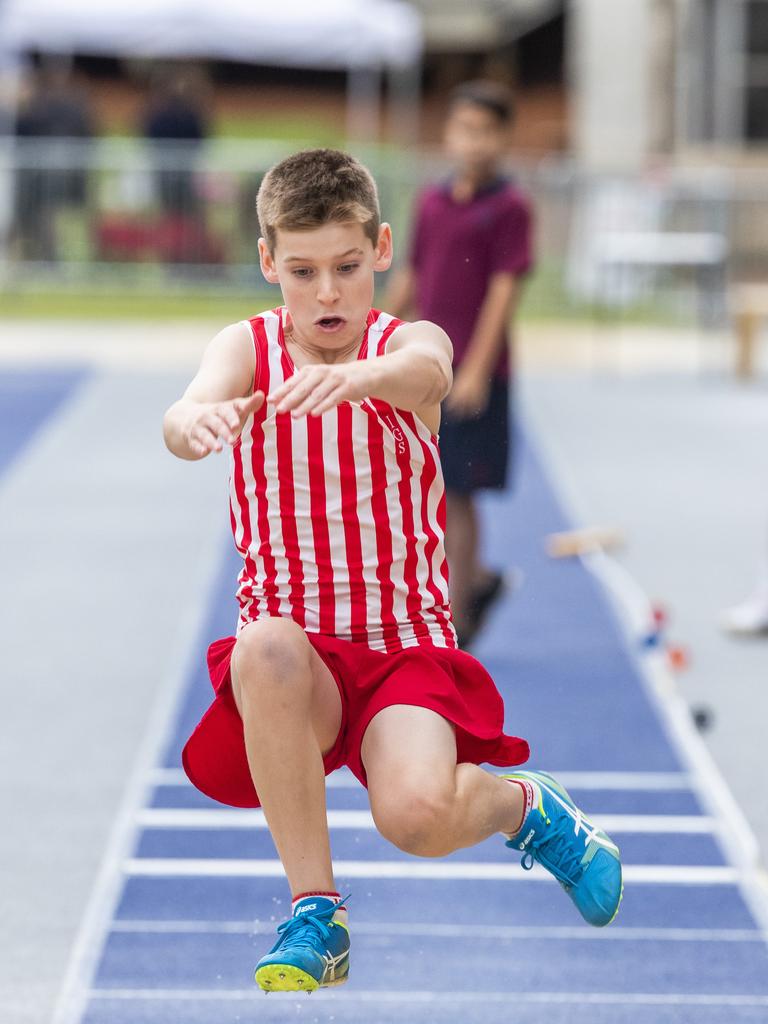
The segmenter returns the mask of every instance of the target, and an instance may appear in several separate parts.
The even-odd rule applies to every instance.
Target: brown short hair
[[[272,167],[263,180],[257,196],[257,213],[260,229],[270,251],[274,251],[278,229],[300,231],[313,229],[330,222],[359,222],[375,247],[378,241],[380,214],[376,183],[368,169],[349,154],[334,149],[312,149],[296,153]]]
[[[460,84],[451,91],[449,99],[449,112],[462,103],[468,103],[480,107],[494,115],[500,124],[509,125],[514,121],[515,113],[515,106],[513,97],[509,88],[502,83],[489,80],[475,80]]]

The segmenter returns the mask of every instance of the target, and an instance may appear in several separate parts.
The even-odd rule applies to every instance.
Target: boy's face
[[[300,340],[328,350],[346,348],[361,336],[374,294],[374,272],[388,269],[392,259],[392,239],[389,225],[381,224],[377,247],[373,245],[360,223],[329,222],[315,229],[298,231],[278,230],[274,252],[270,253],[264,239],[258,240],[262,272],[269,283],[279,284],[297,336]]]
[[[461,171],[476,176],[486,174],[493,171],[502,158],[507,147],[508,135],[507,126],[503,123],[490,111],[483,107],[468,101],[460,101],[454,105],[448,116],[445,127],[444,138],[446,150]]]

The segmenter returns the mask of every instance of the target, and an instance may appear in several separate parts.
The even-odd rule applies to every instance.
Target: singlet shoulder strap
[[[270,387],[269,376],[269,356],[270,334],[276,334],[276,331],[267,329],[279,324],[279,310],[269,310],[243,321],[250,331],[254,347],[255,363],[253,391],[261,390],[268,393]]]
[[[396,328],[405,322],[387,313],[373,309],[369,313],[367,323],[367,329],[359,355],[360,359],[373,358],[385,354],[388,342]]]

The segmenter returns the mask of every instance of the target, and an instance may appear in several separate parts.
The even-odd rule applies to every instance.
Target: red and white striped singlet
[[[353,403],[346,402],[318,417],[291,418],[290,413],[276,414],[274,405],[265,405],[246,422],[239,441],[233,446],[230,480],[231,523],[237,548],[244,560],[237,595],[240,608],[238,631],[247,623],[268,616],[290,617],[306,630],[366,644],[376,650],[392,652],[421,644],[456,647],[449,606],[447,565],[444,548],[445,500],[437,439],[413,413],[397,409],[376,398]],[[269,393],[296,370],[284,342],[284,307],[247,320],[255,345],[256,367],[254,388]],[[371,309],[358,359],[377,358],[385,353],[387,341],[401,320]]]

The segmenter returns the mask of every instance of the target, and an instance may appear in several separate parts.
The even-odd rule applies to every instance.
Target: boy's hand
[[[327,365],[312,364],[303,367],[268,395],[267,402],[275,404],[277,413],[291,412],[294,418],[309,415],[318,416],[345,401],[357,401],[367,397],[370,392],[371,376],[365,361]]]
[[[485,373],[478,372],[469,366],[459,367],[456,372],[452,389],[444,402],[451,413],[462,418],[468,418],[482,414],[487,407],[489,398],[491,382],[489,376]]]
[[[196,403],[183,431],[184,436],[191,451],[200,458],[214,451],[222,451],[224,441],[230,445],[235,442],[249,416],[260,408],[264,402],[265,398],[263,391],[257,391],[247,398],[238,398],[226,401],[209,403]]]

